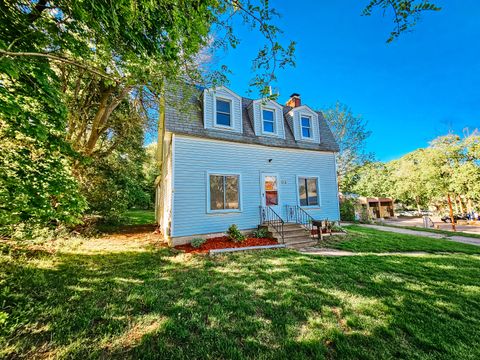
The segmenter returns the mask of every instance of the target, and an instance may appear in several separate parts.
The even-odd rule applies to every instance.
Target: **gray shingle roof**
[[[193,100],[194,106],[190,106],[181,110],[175,105],[175,100],[181,100],[171,96],[167,99],[166,114],[166,130],[174,133],[213,139],[277,147],[323,151],[338,152],[339,148],[330,129],[327,124],[322,112],[317,112],[319,121],[320,136],[321,142],[317,144],[298,141],[294,140],[292,118],[286,114],[292,109],[283,105],[285,126],[285,139],[255,135],[252,118],[251,120],[247,109],[253,100],[248,98],[242,98],[243,130],[243,134],[213,129],[205,129],[203,122],[203,115],[201,107],[203,103],[201,96]]]

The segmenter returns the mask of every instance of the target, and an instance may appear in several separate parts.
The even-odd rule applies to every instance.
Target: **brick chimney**
[[[289,97],[291,98],[287,101],[286,106],[292,107],[293,108],[301,106],[301,103],[300,94],[296,93],[294,93]]]

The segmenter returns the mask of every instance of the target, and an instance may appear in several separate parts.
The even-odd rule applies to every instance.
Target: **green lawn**
[[[411,226],[384,225],[382,226],[387,226],[392,227],[408,229],[417,231],[421,231],[435,233],[444,235],[449,237],[454,236],[461,236],[473,238],[479,238],[480,240],[480,234],[467,233],[459,231],[453,232],[455,231],[444,230],[438,229],[426,228]]]
[[[5,244],[0,252],[0,358],[46,358],[51,357],[85,359],[112,358],[148,359],[240,358],[263,359],[341,358],[384,359],[400,358],[423,359],[480,359],[480,256],[463,254],[431,255],[419,257],[370,255],[332,258],[310,256],[287,250],[254,252],[213,257],[179,255],[170,250],[147,247],[137,250],[93,251],[84,249],[96,239],[50,254],[45,252],[12,250]],[[378,238],[389,238],[393,233],[377,232],[377,244],[389,243]],[[355,230],[362,239],[365,232]]]
[[[132,226],[141,227],[148,227],[148,225],[155,225],[155,214],[154,210],[149,210],[131,209],[122,214],[121,218],[112,223],[103,221],[97,224],[96,228],[102,233],[113,233],[120,232],[126,230],[128,231]]]
[[[123,215],[126,219],[126,225],[144,225],[155,224],[155,214],[154,210],[129,210]]]
[[[416,236],[376,230],[356,225],[351,225],[346,227],[348,235],[334,238],[333,240],[327,240],[327,246],[329,247],[358,252],[374,252],[372,253],[385,252],[419,251],[430,252],[454,252],[470,254],[480,254],[480,246],[465,244],[443,239],[434,239],[421,236]]]

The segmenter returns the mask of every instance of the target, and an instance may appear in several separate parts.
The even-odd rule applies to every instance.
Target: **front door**
[[[266,207],[267,206],[271,207],[280,217],[281,215],[280,210],[281,210],[279,198],[279,190],[278,192],[279,184],[279,179],[277,174],[266,173],[262,173],[261,180],[261,190],[262,206]]]

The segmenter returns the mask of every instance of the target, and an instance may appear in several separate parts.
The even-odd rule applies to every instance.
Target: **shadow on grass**
[[[4,256],[0,273],[0,310],[9,315],[0,332],[0,356],[13,357],[128,358],[370,358],[474,358],[480,356],[479,258],[471,256],[427,257],[416,258],[396,257],[368,257],[322,258],[305,256],[291,251],[268,251],[211,258],[176,255],[168,249],[140,252],[127,252],[111,254],[59,254],[55,256],[38,254],[28,258],[23,255]]]

